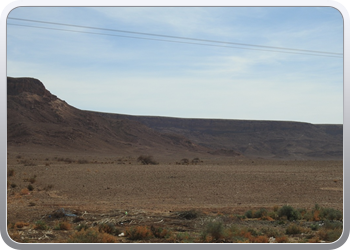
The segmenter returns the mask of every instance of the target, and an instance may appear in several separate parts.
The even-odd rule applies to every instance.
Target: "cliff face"
[[[187,119],[163,117],[151,117],[101,113],[76,109],[49,92],[40,81],[32,78],[7,78],[7,126],[8,146],[34,146],[44,148],[56,148],[80,151],[112,152],[117,151],[121,153],[163,153],[168,154],[192,152],[200,154],[224,156],[238,156],[291,159],[342,159],[343,151],[343,125],[319,125],[297,122],[228,120],[208,119]]]

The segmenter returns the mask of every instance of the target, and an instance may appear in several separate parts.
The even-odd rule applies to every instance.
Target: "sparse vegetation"
[[[304,231],[303,227],[297,225],[293,223],[289,225],[286,230],[286,234],[290,235],[291,234],[300,234],[304,232]]]
[[[54,230],[70,230],[72,227],[70,223],[65,221],[61,222],[59,222],[54,228]]]
[[[185,158],[183,158],[182,160],[181,158],[180,164],[184,165],[188,165],[189,163],[189,159]]]
[[[316,222],[312,224],[306,221],[302,217],[298,220],[291,222],[287,220],[287,215],[282,215],[285,217],[284,224],[280,225],[279,221],[272,221],[271,224],[264,222],[262,218],[273,211],[273,209],[261,208],[255,210],[248,210],[245,214],[253,213],[251,218],[247,218],[243,215],[234,214],[236,215],[231,215],[219,212],[210,215],[202,212],[200,217],[198,211],[194,210],[190,210],[182,212],[177,212],[176,216],[172,218],[176,220],[176,226],[186,225],[186,229],[197,223],[203,223],[202,226],[192,231],[183,231],[178,226],[177,229],[167,227],[161,219],[162,224],[156,225],[154,223],[146,225],[136,225],[125,229],[124,233],[126,237],[122,238],[122,242],[170,242],[193,243],[219,243],[223,242],[244,243],[265,243],[272,242],[281,243],[298,242],[302,243],[309,242],[332,242],[337,240],[341,236],[343,225],[341,221],[333,221],[327,220],[323,222]],[[80,220],[70,219],[65,216],[63,208],[50,213],[51,223],[56,223],[51,228],[55,230],[66,230],[69,239],[61,242],[75,243],[109,243],[118,242],[117,237],[121,232],[114,223],[104,223],[88,225],[84,223],[73,226],[68,220],[78,224]],[[8,228],[14,230],[26,230],[31,227],[29,223],[23,222],[18,222],[14,224],[8,223]],[[49,230],[51,226],[42,220],[38,220],[32,228],[36,230]],[[184,219],[189,220],[179,224],[179,219]],[[22,242],[28,240],[28,238],[21,237]],[[314,211],[305,209],[305,214]],[[322,211],[323,208],[317,207],[318,211]],[[150,218],[146,214],[144,218]],[[95,216],[96,215],[92,215],[89,220]],[[237,220],[238,215],[241,219]]]
[[[109,234],[105,233],[100,233],[97,229],[93,228],[86,229],[88,230],[83,229],[77,232],[70,236],[70,238],[67,243],[116,243],[117,241],[115,237]]]
[[[47,230],[48,228],[47,224],[43,221],[41,220],[40,220],[36,222],[34,228],[36,230]]]
[[[219,240],[224,238],[224,227],[222,222],[220,221],[212,221],[208,223],[207,224],[202,232],[201,237],[201,239],[205,242],[215,242]]]
[[[104,223],[100,224],[98,228],[99,232],[106,233],[113,235],[117,235],[120,234],[120,230],[117,229],[114,224],[110,223]]]
[[[80,159],[76,162],[79,164],[87,164],[90,162],[88,160],[84,159]]]
[[[320,199],[321,206],[302,202],[298,204],[307,204],[307,208],[303,208],[280,204],[273,206],[272,200],[267,201],[268,207],[263,207],[265,203],[252,203],[244,210],[247,204],[240,185],[230,186],[225,179],[225,187],[237,193],[237,198],[233,202],[237,204],[220,207],[201,207],[202,197],[189,195],[173,196],[178,199],[184,198],[184,204],[167,208],[168,197],[156,201],[164,202],[164,210],[158,210],[157,204],[150,206],[143,204],[146,209],[142,210],[137,204],[134,209],[127,207],[128,214],[118,206],[122,203],[116,202],[116,207],[109,212],[102,209],[98,212],[86,203],[81,205],[64,199],[67,195],[65,184],[70,185],[60,173],[74,174],[79,173],[77,180],[77,190],[87,192],[93,187],[98,187],[98,193],[110,197],[114,192],[130,194],[126,176],[132,176],[133,183],[140,184],[140,192],[146,195],[153,190],[152,181],[158,178],[163,183],[174,183],[185,187],[192,192],[192,187],[201,188],[198,194],[206,193],[208,201],[217,194],[216,199],[226,199],[225,192],[217,193],[210,189],[206,190],[204,184],[200,185],[193,179],[199,169],[212,177],[226,178],[222,173],[234,173],[225,166],[211,167],[212,159],[208,158],[208,164],[197,166],[190,166],[203,162],[191,156],[184,166],[174,166],[175,159],[159,158],[166,163],[162,167],[150,166],[140,169],[141,164],[150,164],[147,160],[143,162],[134,155],[129,157],[119,156],[103,159],[85,155],[73,155],[75,164],[71,166],[61,163],[56,162],[52,156],[45,161],[39,157],[15,159],[15,153],[9,161],[14,166],[8,165],[7,174],[9,178],[7,182],[8,206],[12,210],[8,217],[11,222],[8,226],[9,234],[21,242],[45,243],[64,242],[84,242],[163,243],[173,242],[190,243],[214,242],[221,243],[249,243],[272,242],[280,243],[331,242],[337,240],[342,233],[343,212],[334,208],[340,207],[330,194],[326,196],[327,203]],[[340,196],[341,181],[333,182],[331,178],[325,188],[334,189],[333,196]],[[37,163],[39,167],[23,167],[18,162],[25,159]],[[111,207],[104,197],[95,207],[99,209],[105,205]],[[94,186],[93,180],[107,180],[101,186]],[[141,186],[143,179],[147,179],[150,189]],[[82,166],[77,164],[93,164],[93,160],[98,163],[98,169],[93,165]],[[239,170],[238,174],[248,181],[249,177]],[[163,186],[169,196],[175,191]],[[245,165],[251,166],[251,160],[243,159]],[[72,197],[78,197],[78,191],[72,190]],[[238,158],[231,161],[233,165],[242,161]],[[132,166],[115,164],[131,162]],[[240,181],[239,177],[232,175],[235,182]],[[57,190],[45,193],[53,188],[53,183]],[[145,178],[140,177],[139,172],[145,173]],[[253,201],[256,194],[249,193]],[[110,175],[112,181],[103,178]],[[12,209],[21,205],[21,210]],[[155,173],[151,178],[148,171]],[[101,165],[112,164],[113,159],[115,166]],[[50,211],[52,204],[57,205]],[[50,163],[53,167],[44,167]],[[137,158],[139,166],[135,165]],[[256,160],[258,166],[261,160]],[[96,198],[90,201],[96,203]],[[291,175],[289,170],[285,173]],[[213,178],[213,183],[218,180]]]
[[[181,219],[182,218],[189,220],[197,218],[199,216],[199,212],[195,210],[189,210],[187,211],[183,211],[178,213],[178,215]]]
[[[149,239],[153,235],[149,228],[145,226],[135,226],[137,227],[132,227],[127,229],[126,232],[126,236],[131,240],[142,240]]]
[[[156,227],[152,225],[151,227],[151,231],[154,237],[159,238],[166,238],[170,237],[170,232],[168,230],[161,227]]]
[[[149,155],[142,155],[137,158],[137,162],[141,162],[144,165],[156,165],[159,163],[153,159],[153,156]]]
[[[288,205],[285,205],[279,209],[278,212],[278,217],[281,218],[285,218],[291,221],[293,220],[297,220],[301,218],[301,216],[299,212],[292,207]]]
[[[62,161],[66,163],[70,163],[74,162],[72,159],[68,158],[59,157],[61,158],[57,158],[57,161],[61,162]]]

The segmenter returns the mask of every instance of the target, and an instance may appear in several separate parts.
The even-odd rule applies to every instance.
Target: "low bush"
[[[286,230],[286,234],[290,235],[295,234],[300,234],[304,232],[304,229],[300,226],[297,225],[293,223],[289,225]]]
[[[208,236],[210,236],[211,241],[217,241],[223,238],[224,238],[224,227],[222,222],[218,221],[214,221],[207,223],[207,224],[202,232],[201,236],[202,240],[207,241],[208,239],[207,235]]]
[[[343,215],[341,211],[331,208],[321,208],[320,212],[319,217],[324,220],[324,219],[331,220],[341,220],[343,217]]]
[[[197,165],[196,164],[200,163],[200,159],[197,157],[193,159],[192,158],[191,164]]]
[[[153,156],[149,155],[142,155],[137,158],[137,162],[141,162],[144,165],[156,165],[159,163],[153,159]]]
[[[253,213],[253,218],[259,218],[266,217],[267,215],[267,210],[265,208],[261,208]]]
[[[333,242],[339,239],[342,233],[342,229],[336,229],[332,230],[324,228],[322,230],[318,231],[317,235],[320,240],[329,241],[329,242]]]
[[[93,228],[86,229],[88,230],[83,229],[77,232],[70,236],[70,238],[67,243],[116,243],[117,241],[115,237],[109,234],[105,233],[100,233],[97,229]]]
[[[278,212],[278,217],[281,218],[285,217],[289,220],[297,220],[301,218],[301,216],[299,212],[292,207],[288,205],[285,205],[279,209]]]
[[[153,235],[151,231],[145,226],[138,226],[136,227],[128,228],[125,234],[128,239],[133,240],[142,240],[151,238]]]
[[[160,227],[154,227],[152,224],[151,229],[151,231],[154,237],[159,238],[168,238],[170,236],[170,232],[167,230]]]
[[[111,235],[116,235],[120,234],[120,230],[117,229],[114,224],[110,223],[103,223],[101,224],[100,224],[98,228],[99,232],[104,233],[113,234]]]
[[[341,222],[337,221],[325,221],[324,224],[324,228],[327,229],[333,230],[337,229],[341,229],[343,228],[343,224]]]
[[[319,229],[319,224],[315,223],[313,224],[311,224],[310,227],[311,230],[316,231]]]
[[[246,211],[244,215],[248,218],[253,218],[253,211],[251,210],[247,210],[249,211]]]
[[[188,165],[190,161],[188,160],[190,159],[184,158],[182,160],[181,158],[180,164],[183,165]]]
[[[181,218],[189,220],[194,219],[198,217],[199,217],[199,212],[195,210],[189,210],[187,211],[183,211],[178,213],[178,216]]]

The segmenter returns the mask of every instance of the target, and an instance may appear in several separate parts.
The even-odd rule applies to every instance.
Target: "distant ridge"
[[[317,125],[299,122],[273,121],[226,120],[214,119],[198,119],[124,115],[78,110],[50,93],[39,80],[32,78],[17,78],[7,77],[8,146],[19,147],[31,146],[46,148],[57,148],[81,151],[104,152],[141,153],[145,152],[171,154],[182,153],[236,157],[240,156],[285,159],[342,159],[343,153],[343,125]]]

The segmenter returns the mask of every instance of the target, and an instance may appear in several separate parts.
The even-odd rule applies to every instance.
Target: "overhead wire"
[[[190,42],[170,40],[159,39],[144,37],[127,36],[121,35],[101,33],[92,32],[75,30],[53,28],[51,27],[46,27],[29,25],[8,23],[8,25],[20,26],[53,30],[65,31],[90,34],[110,36],[138,39],[158,41],[177,43],[188,44],[217,47],[253,50],[273,52],[293,54],[297,54],[317,56],[322,56],[331,57],[342,58],[342,53],[324,52],[320,51],[306,50],[287,48],[269,46],[246,44],[238,43],[226,42],[211,40],[192,38],[172,36],[156,34],[137,32],[121,30],[109,29],[93,27],[77,25],[51,22],[42,21],[26,19],[16,18],[9,18],[8,19],[24,21],[34,22],[57,25],[90,29],[119,32],[143,35],[163,37],[190,40],[208,42],[212,43],[231,44],[243,46],[251,46],[266,48],[272,48],[268,50],[264,49],[249,48],[241,47],[227,46],[215,44],[201,43]],[[290,50],[288,51],[281,51],[283,50]],[[276,50],[270,50],[274,48]],[[301,51],[299,52],[293,52],[295,51]],[[310,53],[303,53],[308,52]]]

